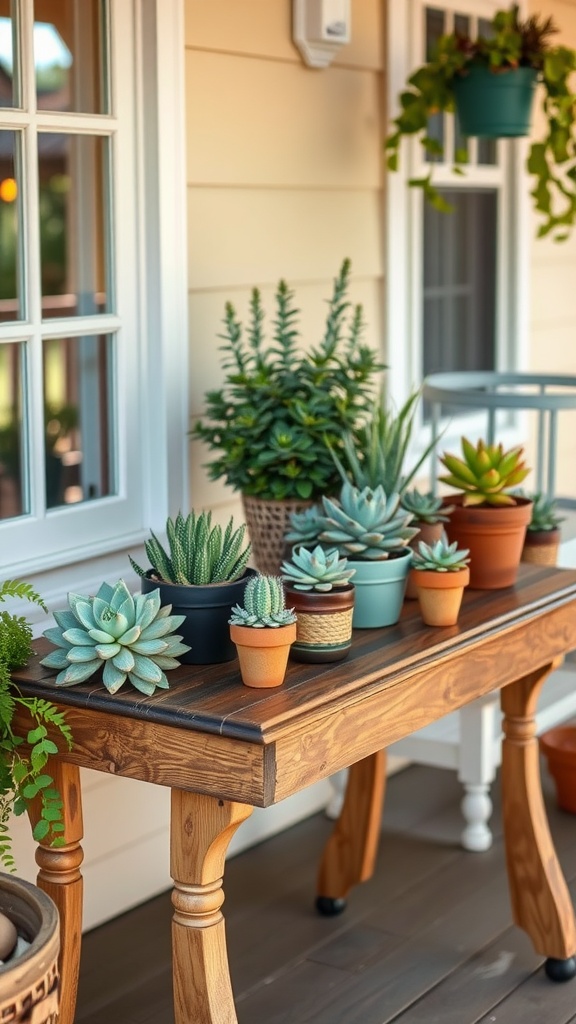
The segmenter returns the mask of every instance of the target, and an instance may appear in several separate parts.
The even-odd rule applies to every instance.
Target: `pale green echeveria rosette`
[[[68,595],[69,609],[53,613],[57,626],[46,630],[43,635],[57,648],[40,661],[42,665],[59,671],[56,681],[57,686],[72,686],[86,680],[103,666],[102,681],[111,694],[115,694],[128,679],[136,689],[147,695],[152,695],[157,687],[167,689],[169,684],[164,672],[179,666],[178,656],[191,649],[181,642],[182,637],[172,632],[183,623],[185,616],[170,614],[172,605],[161,606],[159,589],[133,597],[124,581],[120,580],[113,587],[104,582],[94,598],[72,593]]]

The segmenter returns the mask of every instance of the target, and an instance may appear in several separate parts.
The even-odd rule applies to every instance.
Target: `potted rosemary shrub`
[[[180,658],[186,664],[212,664],[233,660],[237,653],[229,637],[228,622],[232,606],[242,599],[247,580],[255,571],[247,567],[251,551],[251,544],[245,541],[246,525],[242,524],[235,530],[232,516],[224,531],[219,524],[213,525],[211,513],[191,511],[185,518],[180,512],[173,521],[169,516],[166,525],[168,548],[164,547],[153,532],[144,545],[151,567],[145,570],[130,557],[131,566],[140,578],[143,594],[159,589],[161,603],[171,605],[174,614],[184,616],[181,630],[184,643],[191,649]]]
[[[463,436],[461,440],[462,458],[445,452],[440,460],[449,473],[439,477],[440,481],[461,490],[459,494],[450,494],[448,499],[453,506],[446,529],[449,540],[470,551],[470,587],[480,589],[497,589],[513,585],[516,580],[527,526],[531,517],[532,501],[512,492],[526,477],[530,471],[523,460],[523,448],[519,446],[505,452],[501,444],[486,444],[481,438],[475,446]]]
[[[457,542],[449,543],[445,535],[432,544],[420,540],[414,552],[410,574],[415,587],[423,621],[429,626],[447,626],[456,624],[458,618],[464,590],[470,579],[468,549],[459,549]]]
[[[538,492],[532,495],[532,509],[531,518],[527,528],[522,551],[521,560],[529,563],[552,566],[556,566],[561,537],[561,524],[565,518],[559,515],[556,501],[542,493]]]
[[[576,181],[573,171],[576,152],[576,97],[571,88],[571,76],[576,67],[576,52],[564,46],[552,46],[549,38],[558,31],[552,19],[533,15],[525,20],[520,20],[518,3],[508,9],[497,11],[492,20],[490,33],[473,38],[456,31],[442,36],[431,59],[411,74],[399,100],[401,108],[386,142],[388,169],[398,169],[401,141],[406,136],[418,136],[428,158],[438,161],[444,155],[442,142],[428,128],[430,116],[439,112],[450,114],[457,112],[462,134],[486,137],[529,135],[532,100],[537,88],[542,97],[543,135],[531,144],[526,167],[533,180],[531,191],[536,211],[543,217],[538,236],[553,232],[556,241],[566,238],[576,218]],[[451,209],[432,183],[433,163],[429,174],[422,178],[412,178],[408,184],[423,188],[425,197],[438,209],[445,211]],[[455,168],[461,172],[467,160],[466,149],[455,151]]]
[[[282,562],[281,574],[287,599],[297,614],[297,637],[291,648],[290,656],[297,661],[317,663],[343,660],[348,654],[351,646],[353,613],[355,592],[354,584],[349,581],[355,572],[336,549],[326,550],[318,543],[311,551],[302,545],[293,549],[291,560]]]
[[[421,540],[430,545],[441,539],[444,532],[444,524],[448,521],[449,515],[453,508],[443,503],[442,499],[431,492],[423,492],[415,488],[403,493],[401,501],[402,507],[413,515],[412,525],[419,530],[417,536],[409,543],[414,551]],[[412,576],[409,573],[406,590],[406,598],[415,599],[417,595]]]
[[[284,680],[291,644],[296,640],[296,615],[293,609],[286,607],[284,591],[281,578],[265,574],[256,574],[247,581],[244,593],[243,603],[234,606],[229,621],[230,637],[237,648],[242,680],[247,687],[269,688],[281,685]]]
[[[232,304],[226,303],[222,351],[225,376],[222,386],[205,394],[205,415],[193,425],[191,436],[204,442],[214,457],[207,467],[210,479],[222,479],[241,495],[257,567],[265,573],[277,573],[284,554],[283,541],[290,515],[318,500],[322,494],[337,494],[340,481],[330,450],[341,451],[343,434],[350,431],[353,436],[372,405],[377,375],[383,368],[372,348],[360,342],[364,326],[361,305],[352,306],[347,297],[351,271],[350,260],[344,260],[333,285],[322,341],[304,351],[298,326],[299,311],[294,302],[294,293],[282,279],[275,293],[276,314],[272,341],[265,338],[265,313],[259,289],[252,290],[248,323],[245,329]]]

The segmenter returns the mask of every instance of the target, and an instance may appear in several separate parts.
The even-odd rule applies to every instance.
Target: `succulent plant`
[[[558,515],[557,504],[555,500],[540,492],[535,493],[531,495],[520,492],[522,496],[529,498],[533,501],[531,516],[531,520],[527,528],[531,532],[552,531],[558,528],[565,517]]]
[[[179,666],[177,657],[190,649],[173,630],[182,624],[184,615],[170,616],[171,605],[161,606],[159,590],[133,597],[124,581],[120,580],[113,586],[103,583],[94,598],[68,593],[69,609],[53,613],[58,626],[46,630],[43,635],[57,647],[40,662],[46,667],[60,670],[55,685],[70,686],[83,682],[103,665],[103,683],[111,694],[116,693],[127,679],[141,692],[147,695],[153,694],[156,687],[168,689],[165,671]]]
[[[418,534],[418,529],[408,526],[414,516],[400,507],[400,494],[395,492],[387,496],[382,486],[359,489],[348,481],[343,484],[338,501],[323,497],[324,514],[322,518],[322,530],[319,536],[320,543],[334,545],[342,555],[358,559],[379,560],[388,558],[391,553],[407,546],[410,540]]]
[[[245,588],[243,606],[237,605],[233,606],[230,624],[257,628],[276,627],[287,625],[296,621],[296,615],[293,609],[286,608],[284,591],[281,577],[262,574],[257,574],[249,579]]]
[[[289,515],[290,528],[284,538],[287,542],[309,546],[317,543],[318,538],[321,528],[321,508],[316,504],[305,509],[301,512],[293,513]]]
[[[413,515],[415,521],[430,524],[449,521],[449,513],[453,511],[454,506],[446,505],[441,498],[436,496],[431,491],[424,493],[414,489],[403,493],[401,500],[402,507]]]
[[[341,558],[337,549],[325,550],[321,545],[317,545],[312,551],[303,546],[294,549],[291,561],[284,561],[281,566],[282,579],[298,590],[306,591],[315,590],[322,592],[327,592],[335,588],[348,585],[356,570],[347,568],[347,558]]]
[[[196,513],[192,510],[186,518],[179,512],[174,521],[168,517],[166,525],[169,550],[168,553],[153,532],[151,538],[144,545],[153,570],[153,577],[161,581],[189,585],[201,585],[226,581],[234,581],[242,576],[246,568],[251,551],[250,542],[243,547],[247,525],[241,524],[235,531],[232,516],[224,533],[219,524],[212,526],[211,512]],[[142,568],[129,556],[132,567],[139,576],[146,576],[146,570]]]
[[[463,436],[461,442],[464,459],[445,453],[440,460],[448,470],[448,475],[438,477],[440,481],[455,487],[463,492],[463,506],[469,506],[486,504],[493,506],[513,505],[517,503],[515,496],[505,492],[519,485],[526,477],[530,471],[522,460],[523,449],[520,445],[505,452],[502,444],[486,444],[481,438],[475,446]]]
[[[413,569],[441,572],[455,572],[466,567],[470,560],[469,555],[469,549],[458,549],[457,542],[449,543],[445,535],[431,545],[419,541],[413,555],[412,564]]]

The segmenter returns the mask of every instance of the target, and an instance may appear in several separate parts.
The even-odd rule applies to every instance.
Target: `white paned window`
[[[138,112],[155,69],[148,69],[148,86],[139,74],[146,37],[142,5],[116,0],[0,0],[0,560],[2,575],[30,573],[103,553],[140,540],[151,524],[150,450],[145,425],[145,398],[156,393],[156,435],[166,438],[161,372],[152,386],[145,374],[152,363],[161,368],[162,332],[155,337],[156,352],[147,350],[148,293],[143,281],[147,269],[159,281],[143,250],[150,229],[158,245],[157,205],[149,220],[144,215],[146,190],[158,194],[158,174],[148,186],[142,170],[146,156],[146,125]],[[154,485],[165,501],[166,474],[162,470]],[[148,124],[157,124],[149,109]]]
[[[424,150],[416,140],[406,143],[401,156],[401,172],[388,174],[388,352],[394,395],[399,400],[429,373],[462,370],[497,370],[521,368],[525,346],[525,315],[521,310],[525,288],[526,232],[522,174],[524,143],[510,140],[467,139],[459,134],[456,117],[439,114],[430,119],[429,133],[443,143],[444,157],[433,160],[433,181],[454,211],[442,214],[425,202],[419,190],[407,187],[408,179],[425,177],[431,168]],[[440,35],[457,30],[475,35],[478,30],[486,33],[497,5],[487,0],[449,0],[433,5],[417,0],[410,0],[404,5],[389,3],[390,50],[389,115],[394,117],[396,99],[411,71],[426,61]],[[454,153],[465,147],[468,159],[464,176],[453,173]],[[464,425],[453,418],[453,433],[460,433]]]

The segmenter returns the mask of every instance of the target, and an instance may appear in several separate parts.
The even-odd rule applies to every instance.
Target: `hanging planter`
[[[455,105],[462,135],[490,138],[528,136],[530,131],[532,109],[538,73],[531,67],[523,67],[497,72],[483,65],[471,65],[464,74],[455,77],[453,84]]]

